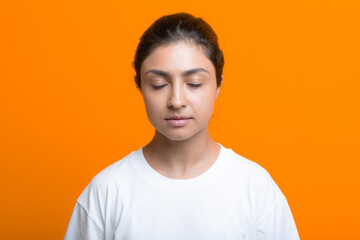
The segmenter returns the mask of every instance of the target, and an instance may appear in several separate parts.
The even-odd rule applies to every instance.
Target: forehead
[[[215,69],[212,63],[206,56],[203,48],[197,45],[191,43],[182,42],[172,43],[168,45],[162,45],[156,48],[144,61],[141,66],[141,74],[151,69],[156,69],[174,73],[181,72],[191,69],[198,68],[203,68],[207,70],[210,74],[215,74]]]

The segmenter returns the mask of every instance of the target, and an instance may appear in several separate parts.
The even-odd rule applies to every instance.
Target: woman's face
[[[157,48],[148,56],[142,64],[140,72],[141,76],[141,90],[144,101],[147,114],[151,123],[157,131],[169,139],[179,141],[188,139],[199,133],[207,133],[208,129],[208,124],[212,116],[215,100],[219,91],[216,82],[215,68],[209,59],[205,56],[203,51],[199,46],[183,42],[178,42],[168,45],[164,45]]]

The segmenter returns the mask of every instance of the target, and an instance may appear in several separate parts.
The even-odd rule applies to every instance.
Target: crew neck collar
[[[140,170],[142,174],[145,179],[155,183],[154,181],[158,181],[163,184],[187,185],[188,184],[199,183],[203,181],[206,181],[210,179],[215,175],[217,171],[223,164],[226,148],[221,145],[222,144],[217,143],[220,147],[220,151],[216,160],[206,171],[195,177],[186,179],[175,179],[167,177],[161,174],[151,167],[145,158],[143,152],[143,146],[137,152],[139,162]]]

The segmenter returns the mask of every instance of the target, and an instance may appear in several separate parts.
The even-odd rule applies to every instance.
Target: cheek
[[[150,121],[153,120],[154,120],[159,117],[160,117],[161,113],[161,103],[160,99],[156,98],[157,97],[151,96],[143,95],[144,104],[145,106],[146,112]]]
[[[147,96],[143,96],[143,99],[146,110],[149,113],[155,111],[156,106],[154,99]]]
[[[196,111],[198,114],[198,118],[200,117],[204,119],[210,119],[212,115],[214,107],[215,98],[213,94],[203,94],[202,96],[198,96],[193,99],[193,102],[196,102],[195,107],[196,105]]]

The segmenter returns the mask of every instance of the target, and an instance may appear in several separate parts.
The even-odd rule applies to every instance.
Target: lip
[[[167,118],[165,118],[165,119],[170,126],[177,127],[181,127],[185,125],[193,118],[190,117],[177,115],[175,116],[171,116]]]
[[[181,120],[186,119],[190,119],[192,118],[187,116],[181,115],[174,115],[170,116],[164,119],[167,120]]]

